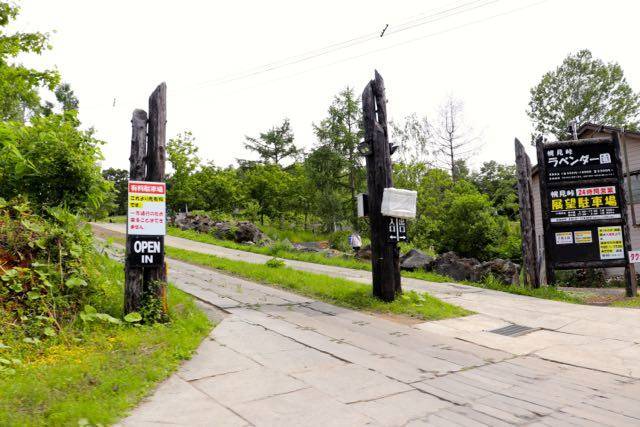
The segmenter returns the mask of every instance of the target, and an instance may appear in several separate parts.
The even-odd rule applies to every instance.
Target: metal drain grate
[[[505,336],[516,337],[524,335],[537,330],[537,328],[533,328],[521,325],[512,324],[507,326],[493,330],[488,331],[493,333]]]

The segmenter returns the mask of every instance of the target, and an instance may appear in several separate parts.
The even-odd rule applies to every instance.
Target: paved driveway
[[[637,323],[640,313],[634,310],[584,306],[539,300],[454,284],[440,284],[404,279],[404,286],[423,290],[479,313],[465,318],[408,325],[337,307],[177,261],[171,260],[171,281],[224,314],[224,318],[199,348],[198,353],[136,410],[121,425],[341,425],[347,426],[370,425],[640,425],[640,391]],[[167,237],[167,245],[254,262],[264,262],[268,257]],[[368,272],[289,261],[289,266],[357,280],[368,281]],[[520,337],[504,337],[487,331],[513,322],[541,329]],[[117,225],[109,224],[108,229],[121,230]]]

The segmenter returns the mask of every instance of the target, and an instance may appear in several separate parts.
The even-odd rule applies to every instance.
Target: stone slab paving
[[[638,366],[640,355],[635,320],[639,319],[635,310],[588,307],[532,299],[453,284],[408,283],[480,313],[466,318],[424,323],[412,326],[337,307],[177,261],[171,260],[170,280],[210,305],[224,308],[227,315],[202,344],[197,354],[120,424],[124,426],[171,425],[357,426],[362,425],[402,426],[533,425],[545,426],[588,425],[640,425],[640,384]],[[517,338],[499,336],[487,331],[506,324],[523,322],[542,329]],[[368,272],[354,272],[360,277]]]

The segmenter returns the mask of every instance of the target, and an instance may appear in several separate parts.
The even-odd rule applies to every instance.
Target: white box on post
[[[385,188],[383,194],[381,209],[381,213],[385,216],[391,217],[408,219],[415,218],[416,214],[417,191],[393,188]]]

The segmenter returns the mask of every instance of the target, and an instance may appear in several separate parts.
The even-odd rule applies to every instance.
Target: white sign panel
[[[640,263],[640,250],[633,250],[628,252],[628,256],[629,262],[634,263]]]
[[[624,248],[622,230],[622,226],[608,226],[606,227],[598,227],[598,233],[600,252],[600,259],[604,260],[613,259],[624,259]]]
[[[573,233],[571,232],[557,232],[555,233],[556,243],[557,245],[568,244],[573,244]]]
[[[166,234],[166,184],[162,182],[129,181],[128,188],[128,234],[133,235],[153,235],[158,236]]]

